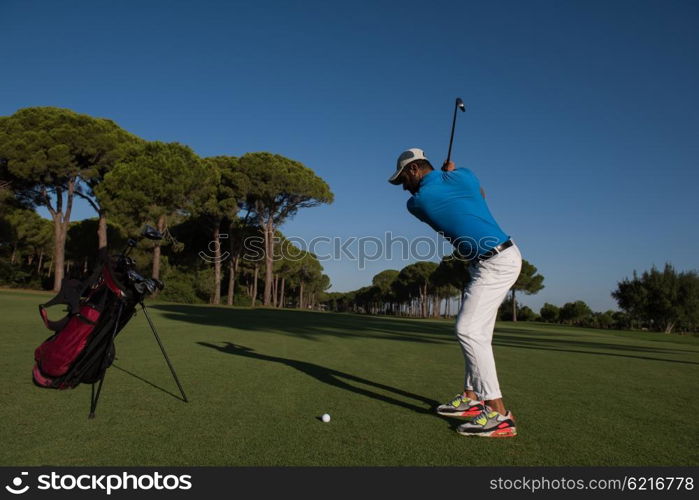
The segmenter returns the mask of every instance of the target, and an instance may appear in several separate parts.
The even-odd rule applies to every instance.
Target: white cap
[[[405,151],[398,156],[396,171],[388,180],[391,183],[396,185],[401,183],[396,181],[406,166],[412,162],[421,159],[428,160],[424,153],[424,151],[418,148],[412,148]]]

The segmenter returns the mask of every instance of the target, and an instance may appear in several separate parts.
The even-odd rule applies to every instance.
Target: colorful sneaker
[[[448,403],[443,404],[437,407],[437,412],[439,415],[456,417],[469,418],[475,417],[479,415],[484,411],[485,407],[484,402],[470,399],[462,394],[458,394]]]
[[[486,406],[484,410],[476,417],[458,427],[457,432],[462,435],[470,436],[489,437],[515,437],[517,433],[514,419],[510,411],[504,416]]]

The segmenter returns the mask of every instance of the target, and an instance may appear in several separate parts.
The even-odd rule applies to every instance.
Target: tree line
[[[331,284],[314,255],[296,249],[295,259],[274,259],[276,248],[285,241],[278,228],[301,209],[333,202],[333,194],[325,181],[300,162],[269,152],[248,153],[241,156],[199,157],[190,147],[176,142],[146,141],[122,129],[115,122],[53,107],[24,108],[12,115],[0,117],[0,281],[6,284],[25,284],[59,290],[66,273],[78,275],[89,268],[99,248],[117,248],[149,223],[167,236],[162,242],[143,242],[134,255],[141,266],[149,266],[152,276],[169,280],[163,296],[188,301],[207,298],[210,303],[219,304],[225,292],[228,305],[236,302],[236,291],[267,306],[313,307]],[[76,198],[84,199],[95,211],[95,219],[77,222],[70,221]],[[243,239],[258,235],[263,242],[263,254],[252,260],[243,252]],[[46,209],[52,220],[42,219],[36,212],[38,206]],[[201,249],[213,249],[202,257]]]
[[[533,265],[524,259],[520,276],[499,309],[498,316],[499,321],[535,321],[590,328],[628,330],[642,330],[685,333],[699,331],[699,276],[696,271],[678,272],[668,263],[662,271],[654,267],[640,275],[634,271],[633,278],[620,281],[612,294],[621,310],[593,311],[582,299],[557,306],[546,302],[538,313],[518,303],[516,297],[518,292],[531,295],[543,289],[544,278]],[[397,270],[381,271],[373,277],[372,285],[348,292],[326,294],[326,306],[330,311],[380,314],[424,318],[450,317],[457,314],[462,298],[462,292],[469,280],[469,263],[452,256],[444,257],[440,262],[418,262]]]
[[[463,291],[470,279],[469,262],[455,253],[441,259],[439,263],[424,261],[417,262],[406,266],[400,270],[385,270],[375,275],[372,280],[372,285],[354,291],[341,293],[337,292],[327,294],[326,305],[328,309],[339,312],[355,312],[371,314],[384,314],[424,318],[454,315],[460,306]],[[521,292],[528,295],[535,294],[544,288],[544,278],[532,264],[523,259],[522,270],[509,295],[509,309],[510,319],[517,321],[519,309],[516,304],[516,293]]]

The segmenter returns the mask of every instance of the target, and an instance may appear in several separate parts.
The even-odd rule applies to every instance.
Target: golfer
[[[422,150],[413,147],[399,156],[395,173],[388,179],[391,184],[401,185],[413,195],[407,202],[408,211],[440,233],[453,244],[458,256],[469,260],[471,280],[464,291],[464,298],[456,322],[456,334],[465,359],[465,380],[462,392],[449,402],[439,406],[437,414],[468,418],[457,430],[460,434],[487,437],[511,437],[516,435],[515,421],[510,411],[506,409],[500,389],[491,345],[498,308],[519,276],[522,260],[519,249],[497,224],[486,205],[484,192],[477,178],[470,170],[463,168],[456,169],[453,162],[446,162],[440,171],[435,171]]]

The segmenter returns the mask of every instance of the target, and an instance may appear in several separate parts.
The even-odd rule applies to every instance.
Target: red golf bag
[[[94,416],[107,368],[112,365],[115,358],[114,339],[135,314],[136,306],[140,305],[182,396],[184,402],[188,401],[183,389],[145,306],[144,298],[165,286],[159,280],[143,277],[136,271],[134,261],[128,257],[128,251],[136,245],[136,241],[130,239],[127,248],[118,256],[110,257],[106,249],[100,251],[98,263],[92,275],[84,281],[74,280],[64,280],[60,293],[50,301],[39,306],[41,316],[47,328],[55,333],[35,350],[33,376],[34,383],[41,387],[59,389],[73,388],[82,383],[92,384],[90,419]],[[49,320],[46,308],[62,303],[67,306],[68,314],[57,322]],[[147,226],[143,237],[158,239],[163,236]],[[99,385],[95,393],[95,385],[99,381]]]
[[[93,274],[86,281],[65,280],[58,295],[48,302],[39,306],[39,310],[46,327],[55,333],[35,350],[35,363],[33,371],[34,382],[41,387],[60,389],[72,388],[81,383],[93,384],[102,379],[107,368],[112,364],[115,354],[114,339],[134,314],[139,297],[123,284],[113,266],[110,258],[103,251]],[[49,321],[46,308],[62,303],[68,307],[68,315],[57,321]]]

